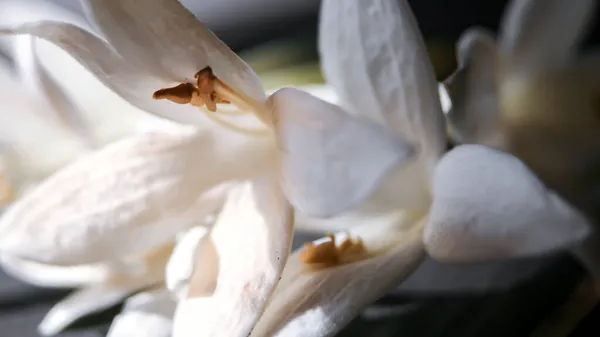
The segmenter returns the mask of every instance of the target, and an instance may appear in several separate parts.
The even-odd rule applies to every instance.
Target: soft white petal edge
[[[319,35],[319,48],[323,71],[328,83],[333,86],[340,97],[341,104],[349,111],[384,124],[401,136],[418,145],[428,158],[437,159],[445,149],[446,139],[444,119],[438,96],[437,83],[432,65],[416,19],[407,0],[347,0],[343,1],[325,0],[321,4]]]
[[[174,82],[183,82],[191,79],[199,71],[209,65],[217,77],[236,92],[248,98],[256,104],[263,104],[266,97],[261,83],[258,77],[250,67],[208,29],[188,10],[177,0],[137,0],[123,1],[81,0],[88,20],[94,23],[117,52],[130,62],[138,62],[146,71],[164,74]]]
[[[70,288],[82,286],[101,282],[107,279],[113,272],[110,264],[104,264],[73,266],[54,266],[30,261],[3,253],[0,258],[0,264],[4,272],[12,277],[36,286],[45,287]]]
[[[403,213],[397,213],[371,220],[350,231],[350,235],[361,237],[368,251],[374,255],[359,262],[321,270],[311,271],[300,261],[297,253],[292,254],[277,288],[270,301],[264,314],[252,333],[251,337],[291,337],[295,336],[312,337],[332,336],[340,330],[365,307],[399,284],[403,280],[417,267],[424,255],[422,237],[424,221]],[[335,238],[343,237],[346,233],[338,233]]]
[[[184,299],[187,295],[187,290],[189,286],[189,282],[195,268],[196,256],[196,251],[203,249],[199,246],[206,242],[209,229],[202,226],[197,226],[184,233],[181,239],[177,243],[171,255],[166,268],[166,277],[165,282],[166,288],[174,294],[178,299]]]
[[[158,246],[172,239],[179,232],[195,224],[214,209],[199,207],[198,201],[202,193],[225,181],[243,178],[271,165],[269,143],[234,134],[220,133],[216,128],[202,132],[190,127],[178,127],[168,132],[155,132],[137,135],[112,144],[66,167],[46,180],[28,194],[11,205],[0,219],[0,247],[8,253],[35,261],[56,264],[83,264],[117,259],[125,255],[139,253]]]
[[[590,233],[589,225],[583,216],[543,185],[524,164],[511,155],[479,145],[463,145],[452,150],[441,160],[436,169],[434,184],[434,199],[430,212],[430,218],[425,233],[426,248],[430,255],[439,261],[471,262],[520,257],[542,254],[571,246],[583,239]]]
[[[501,49],[506,56],[510,57],[519,70],[527,70],[564,65],[575,53],[579,43],[583,38],[583,34],[589,25],[597,4],[597,0],[582,0],[578,1],[562,0],[513,0],[507,8],[502,22],[499,43]]]
[[[107,337],[170,337],[172,330],[172,320],[176,306],[176,302],[166,288],[159,288],[139,293],[127,299],[123,309],[120,314],[115,317],[107,333]]]
[[[175,80],[162,78],[141,68],[134,62],[125,59],[120,55],[105,41],[96,35],[78,26],[64,22],[42,21],[9,26],[0,26],[0,35],[29,34],[51,42],[61,48],[74,58],[101,82],[126,101],[140,109],[146,111],[163,118],[186,124],[200,125],[206,122],[206,118],[193,107],[186,105],[179,105],[163,100],[153,100],[152,95],[156,90],[178,84]]]
[[[400,166],[413,158],[414,149],[410,144],[399,138],[383,126],[362,118],[349,115],[339,107],[326,102],[298,89],[285,88],[278,91],[271,96],[268,103],[274,117],[275,130],[281,158],[282,176],[282,185],[289,200],[298,210],[310,216],[321,217],[331,217],[341,213],[363,202],[378,188],[381,181],[392,168]]]
[[[173,337],[195,336],[199,334],[216,337],[246,337],[263,312],[270,296],[279,280],[290,251],[293,232],[293,216],[292,209],[281,192],[279,186],[273,178],[265,176],[244,184],[232,192],[210,235],[210,241],[204,244],[198,255],[198,264],[190,283],[188,298],[180,302],[175,315]]]

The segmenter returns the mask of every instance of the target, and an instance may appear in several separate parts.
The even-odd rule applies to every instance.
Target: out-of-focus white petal
[[[499,114],[499,106],[496,84],[499,65],[495,41],[489,33],[480,29],[469,29],[461,36],[457,45],[457,52],[459,68],[450,78],[445,81],[446,88],[451,99],[452,107],[448,112],[447,117],[449,121],[452,135],[458,142],[467,143],[493,141],[496,131]]]
[[[187,300],[180,301],[175,315],[173,337],[194,336],[200,335],[207,336],[246,337],[263,312],[270,296],[279,280],[290,251],[293,232],[293,216],[292,209],[281,192],[278,183],[271,177],[262,177],[241,186],[232,192],[210,235],[210,241],[203,245],[198,253],[197,266],[191,281]]]
[[[29,36],[17,36],[15,40],[16,53],[14,58],[19,72],[19,77],[29,91],[31,99],[36,100],[47,107],[39,110],[40,117],[45,119],[47,123],[57,123],[59,127],[63,128],[65,132],[71,132],[76,136],[82,138],[82,141],[92,144],[91,134],[82,115],[72,101],[50,76],[45,69],[40,63],[38,54],[35,51],[35,37]]]
[[[265,93],[259,79],[250,67],[201,23],[178,0],[115,0],[111,1],[97,0],[82,0],[87,15],[118,53],[131,62],[137,62],[145,71],[157,73],[176,82],[185,82],[191,80],[196,73],[209,65],[217,77],[239,94],[245,96],[254,102],[260,104],[264,103]]]
[[[275,129],[282,157],[283,183],[286,194],[293,205],[300,211],[310,216],[325,217],[334,216],[364,201],[378,188],[382,178],[394,167],[403,165],[413,157],[413,148],[405,141],[397,137],[383,126],[362,118],[349,115],[339,107],[323,101],[305,92],[290,87],[278,91],[270,97],[269,104],[274,116]]]
[[[41,22],[31,23],[0,29],[0,34],[29,34],[51,42],[62,48],[84,66],[87,70],[91,72],[105,85],[131,104],[141,109],[162,117],[180,122],[199,125],[207,121],[197,109],[187,105],[179,105],[163,100],[153,100],[152,95],[156,90],[177,84],[170,80],[158,77],[139,68],[139,64],[124,59],[118,54],[103,40],[91,33],[77,26],[68,23],[43,21]]]
[[[581,214],[545,187],[521,161],[511,155],[479,145],[463,145],[452,150],[440,162],[436,170],[434,185],[434,199],[430,213],[430,219],[425,232],[426,248],[430,255],[440,261],[472,262],[506,258],[513,258],[545,253],[572,245],[584,238],[590,231],[588,223]]]
[[[180,299],[186,298],[190,279],[194,272],[196,257],[196,252],[203,249],[199,245],[206,243],[207,239],[208,228],[201,226],[196,226],[186,232],[183,236],[177,243],[170,258],[166,268],[166,275],[165,284],[167,289]]]
[[[367,305],[379,298],[406,278],[419,263],[424,255],[422,236],[424,221],[401,213],[397,213],[371,220],[350,231],[352,236],[357,235],[362,239],[369,255],[365,260],[344,265],[317,270],[311,270],[300,261],[297,253],[292,254],[283,274],[281,281],[271,299],[264,314],[252,333],[252,337],[265,337],[269,336],[286,337],[298,336],[309,337],[331,336],[340,330]]]
[[[104,281],[114,272],[109,264],[84,265],[76,266],[58,266],[43,264],[23,259],[5,254],[0,257],[0,264],[4,272],[10,276],[36,286],[66,288],[78,287]]]
[[[414,143],[432,159],[437,159],[445,149],[446,139],[443,116],[439,100],[437,82],[422,36],[407,0],[373,0],[369,1],[355,0],[323,0],[319,30],[319,47],[323,71],[329,84],[333,86],[340,97],[340,102],[350,111],[380,122]]]
[[[512,60],[513,64],[518,70],[526,72],[546,67],[552,67],[564,65],[574,54],[592,17],[597,1],[591,0],[572,1],[568,0],[513,0],[510,4],[504,15],[501,29],[499,45],[502,52]]]
[[[121,274],[113,274],[111,278],[100,284],[92,285],[76,291],[54,306],[47,314],[37,328],[41,335],[53,335],[59,332],[78,319],[90,314],[110,307],[118,303],[132,293],[159,283],[164,279],[164,269],[172,248],[171,243],[149,252],[139,257],[139,262],[147,265],[146,271],[135,275]]]
[[[170,337],[172,329],[172,318],[176,307],[176,303],[169,292],[163,288],[159,288],[137,294],[131,297],[127,300],[121,313],[115,317],[108,332],[107,337]]]
[[[112,144],[75,162],[49,178],[6,210],[0,221],[0,249],[10,254],[32,260],[55,264],[82,264],[116,259],[122,256],[147,250],[171,239],[180,231],[187,228],[212,211],[197,206],[197,200],[205,191],[225,181],[249,177],[272,165],[272,143],[260,138],[256,139],[213,128],[201,132],[193,128],[177,127],[169,131],[137,135]]]

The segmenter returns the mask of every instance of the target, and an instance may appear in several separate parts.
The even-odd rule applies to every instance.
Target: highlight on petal
[[[451,150],[440,162],[436,170],[434,184],[434,199],[430,212],[430,218],[425,233],[426,248],[430,255],[438,261],[459,262],[474,262],[498,259],[524,257],[546,253],[571,246],[585,238],[590,232],[589,224],[581,214],[544,186],[523,163],[511,155],[479,145],[464,145]]]
[[[28,194],[10,206],[0,219],[0,249],[12,255],[40,262],[56,264],[82,264],[117,259],[122,256],[145,251],[171,240],[180,231],[196,223],[214,210],[198,207],[197,202],[203,193],[225,181],[252,175],[263,167],[271,165],[266,144],[242,137],[237,138],[216,132],[199,132],[193,128],[178,127],[168,132],[140,134],[114,143],[68,166],[49,178]]]
[[[164,277],[164,269],[172,248],[171,243],[149,252],[137,258],[139,262],[147,265],[146,271],[137,275],[113,274],[111,278],[102,283],[91,285],[76,291],[55,305],[46,315],[38,327],[38,333],[47,336],[56,334],[77,320],[92,313],[103,310],[117,304],[132,293],[154,285],[162,281]]]
[[[6,254],[2,254],[0,258],[0,265],[5,273],[12,277],[36,286],[45,287],[68,288],[78,287],[101,282],[106,280],[115,272],[109,264],[82,265],[76,266],[61,266],[49,265],[26,260]]]
[[[523,71],[564,65],[573,55],[590,23],[597,1],[593,0],[572,1],[566,0],[513,0],[506,11],[502,22],[499,45],[502,52],[512,60],[514,66]]]
[[[186,299],[190,280],[193,274],[196,260],[196,252],[204,249],[200,246],[207,242],[209,229],[203,226],[196,226],[184,233],[180,240],[177,243],[170,258],[166,268],[166,277],[165,282],[166,288],[174,294],[178,299]]]
[[[35,38],[30,36],[17,36],[15,40],[16,53],[14,58],[19,70],[19,76],[29,90],[29,94],[33,97],[39,99],[41,104],[48,106],[44,109],[39,109],[47,123],[55,123],[66,132],[71,132],[82,140],[90,145],[94,142],[88,126],[79,110],[58,84],[52,78],[40,63],[39,56],[35,50]]]
[[[331,217],[359,204],[370,196],[379,186],[382,179],[392,168],[405,164],[409,159],[413,159],[413,147],[405,141],[397,137],[383,126],[348,114],[339,107],[320,100],[309,94],[293,88],[286,88],[278,91],[269,98],[269,105],[274,115],[274,126],[281,153],[282,177],[282,184],[288,198],[297,209],[309,216],[322,217]]]
[[[360,237],[367,251],[366,258],[357,262],[321,269],[312,269],[300,261],[299,256],[303,249],[291,255],[280,282],[269,302],[267,309],[251,334],[252,337],[261,337],[274,336],[281,337],[304,336],[308,337],[331,336],[340,330],[365,307],[399,284],[403,280],[417,267],[424,256],[422,237],[425,220],[402,212],[392,214],[374,219],[350,230],[350,235]],[[341,237],[343,232],[335,236]]]
[[[114,51],[106,42],[97,36],[77,26],[68,23],[44,21],[5,28],[0,28],[0,34],[29,34],[51,42],[62,48],[92,73],[105,85],[131,104],[141,109],[162,117],[184,123],[199,125],[206,122],[206,118],[193,107],[185,105],[177,105],[164,101],[152,99],[152,93],[159,89],[174,84],[173,80],[162,78],[155,74],[147,72],[140,68],[138,64],[125,59]]]
[[[178,0],[123,0],[106,2],[102,0],[82,0],[88,19],[92,21],[118,53],[131,62],[138,62],[145,71],[157,73],[179,83],[188,81],[198,72],[209,65],[215,76],[236,92],[256,104],[264,104],[265,93],[258,77],[250,67],[201,23]]]
[[[292,209],[281,192],[278,184],[269,175],[265,176],[244,184],[232,191],[210,234],[210,241],[201,246],[197,260],[197,266],[191,280],[187,299],[179,302],[174,319],[173,337],[205,335],[210,336],[244,337],[248,335],[265,308],[271,294],[278,282],[289,254],[293,233],[293,216]]]
[[[446,143],[445,125],[438,94],[437,81],[417,22],[406,0],[373,0],[369,1],[355,0],[346,1],[324,0],[321,5],[319,33],[319,48],[323,71],[328,83],[333,86],[340,98],[340,102],[351,112],[380,122],[415,144],[429,157],[437,159],[444,151]]]
[[[449,121],[452,135],[458,141],[464,143],[490,143],[494,141],[499,115],[499,105],[496,86],[499,63],[494,39],[489,33],[480,29],[469,29],[461,36],[457,45],[457,56],[460,68],[449,78],[444,82],[452,103],[452,107],[448,112],[447,117]]]
[[[121,313],[115,317],[107,333],[107,337],[170,337],[172,329],[172,318],[176,307],[176,303],[169,292],[161,287],[139,293],[127,299]]]

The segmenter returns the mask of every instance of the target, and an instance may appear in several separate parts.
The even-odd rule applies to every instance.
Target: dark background
[[[461,336],[528,336],[537,331],[533,336],[600,336],[600,311],[598,307],[584,318],[577,329],[566,329],[567,333],[557,334],[563,321],[577,311],[577,303],[565,309],[565,305],[582,296],[577,292],[586,276],[578,264],[566,253],[542,258],[467,266],[442,266],[429,260],[404,284],[395,292],[378,301],[348,328],[340,336]],[[306,46],[304,53],[307,59],[316,59],[316,40],[319,0],[185,0],[184,4],[190,8],[236,51],[243,51],[265,42],[280,39],[291,39]],[[426,38],[440,78],[447,76],[454,66],[453,45],[461,31],[475,24],[496,30],[506,1],[488,0],[415,0],[410,1]],[[69,292],[35,288],[11,279],[2,274],[0,278],[0,337],[35,337],[37,325],[51,306],[65,296]],[[104,336],[110,321],[119,308],[117,307],[84,320],[60,336],[87,337]],[[599,29],[595,26],[586,45],[595,46],[599,40]],[[588,286],[583,292],[584,299],[597,298]],[[77,9],[78,2],[57,0],[61,4]],[[309,238],[300,237],[298,243]]]

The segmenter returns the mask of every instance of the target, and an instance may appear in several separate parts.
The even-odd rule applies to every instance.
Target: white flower
[[[267,310],[252,334],[259,336],[320,336],[333,334],[362,307],[398,283],[420,259],[419,249],[424,245],[429,254],[441,261],[471,262],[527,256],[555,250],[581,240],[589,231],[588,224],[582,216],[549,190],[517,159],[505,153],[478,145],[466,145],[457,147],[441,157],[445,147],[442,116],[435,80],[414,18],[406,1],[325,1],[322,5],[320,35],[321,60],[328,83],[333,85],[348,111],[385,124],[389,129],[410,142],[416,150],[413,161],[384,178],[378,191],[361,206],[363,213],[388,209],[388,215],[350,232],[360,234],[368,254],[358,261],[315,273],[307,272],[294,258],[289,262]],[[318,214],[320,196],[306,189],[301,198],[291,199],[301,210]],[[329,257],[337,251],[328,241],[299,253],[305,257],[312,251]],[[318,113],[325,110],[324,104],[319,110],[317,102],[303,105],[297,100],[290,107]],[[376,251],[378,244],[392,250]]]
[[[600,142],[598,135],[598,107],[596,103],[600,61],[596,52],[579,55],[579,45],[595,11],[597,2],[592,0],[573,2],[565,0],[525,0],[511,2],[504,16],[497,41],[485,30],[473,28],[466,31],[457,43],[457,52],[460,68],[445,82],[453,105],[448,115],[451,128],[456,139],[461,142],[486,144],[513,154],[525,163],[544,183],[596,221],[598,217],[597,198],[597,159]],[[597,232],[581,247],[577,247],[576,253],[591,271],[600,276],[600,261],[595,248],[598,243]]]
[[[102,38],[78,26],[63,22],[39,21],[3,29],[3,33],[31,34],[55,43],[77,59],[106,85],[135,106],[169,119],[193,124],[197,127],[174,126],[163,131],[132,136],[93,153],[57,172],[8,209],[0,221],[0,250],[30,261],[68,266],[118,261],[149,252],[172,242],[176,234],[193,226],[213,208],[197,203],[212,188],[231,181],[243,182],[229,194],[227,202],[211,230],[190,281],[187,298],[180,303],[179,317],[186,317],[188,307],[203,320],[186,330],[185,319],[175,321],[175,334],[198,333],[208,335],[247,335],[260,317],[279,279],[289,253],[293,231],[292,209],[281,190],[278,179],[281,174],[309,181],[316,177],[321,184],[309,186],[322,191],[320,211],[325,214],[347,208],[373,189],[374,185],[390,166],[405,159],[411,151],[403,142],[377,124],[349,116],[336,107],[295,89],[279,90],[267,103],[265,93],[253,71],[175,0],[152,0],[102,1],[83,1],[89,17],[96,25]],[[317,114],[286,108],[289,98],[325,108]],[[284,180],[287,194],[294,194],[299,182]],[[219,106],[228,102],[235,103],[241,110]],[[368,143],[382,145],[374,153]]]
[[[112,144],[59,171],[9,208],[0,221],[0,250],[39,263],[70,265],[127,261],[173,243],[177,234],[193,228],[179,243],[168,264],[167,285],[180,298],[173,323],[173,336],[326,336],[336,332],[365,306],[406,277],[419,262],[425,248],[438,259],[467,261],[528,255],[546,251],[586,235],[587,223],[548,190],[514,157],[480,146],[461,146],[445,155],[444,120],[439,101],[438,88],[415,21],[406,1],[323,1],[321,48],[324,70],[346,110],[296,89],[282,89],[267,98],[254,72],[175,0],[82,1],[100,36],[68,23],[43,21],[3,28],[0,32],[31,34],[53,42],[69,52],[111,89],[137,107],[169,119],[196,126],[174,126],[164,131],[133,136]],[[338,234],[311,244],[289,256],[294,220],[291,204],[308,216],[328,217],[351,211],[348,220],[361,222],[346,235]],[[138,334],[161,336],[168,331],[169,319],[153,313],[165,295],[159,290],[142,298],[116,320],[110,336]],[[215,211],[215,204],[203,201],[208,192],[225,183],[234,185],[226,190],[227,199],[209,232],[196,229],[199,220]],[[141,320],[156,330],[134,329]],[[228,101],[240,108],[227,109]],[[551,234],[539,236],[541,228]]]

